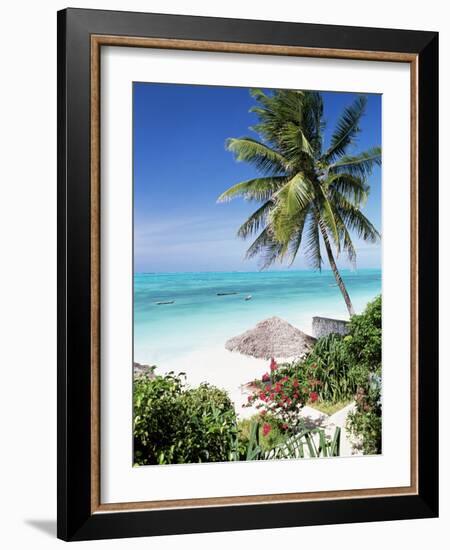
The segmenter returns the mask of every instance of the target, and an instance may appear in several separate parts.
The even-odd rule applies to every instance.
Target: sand
[[[269,361],[255,358],[232,352],[222,348],[209,348],[198,350],[181,356],[173,360],[165,361],[163,366],[158,366],[155,372],[157,374],[165,374],[171,371],[177,373],[184,372],[187,377],[187,383],[191,386],[196,386],[203,382],[207,382],[226,391],[231,399],[240,418],[249,418],[258,412],[254,407],[245,408],[241,406],[247,402],[248,390],[243,386],[247,383],[261,377],[264,373],[269,371]]]

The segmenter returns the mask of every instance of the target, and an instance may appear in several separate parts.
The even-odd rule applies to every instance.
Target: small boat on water
[[[219,296],[223,296],[234,295],[238,294],[238,292],[232,291],[228,292],[219,292],[215,295]]]
[[[166,305],[173,304],[176,302],[173,300],[171,301],[164,301],[156,302],[156,305]]]
[[[248,301],[252,299],[252,295],[249,295],[245,297],[245,301]]]

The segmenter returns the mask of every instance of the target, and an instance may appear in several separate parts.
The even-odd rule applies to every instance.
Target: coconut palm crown
[[[275,262],[287,259],[292,263],[301,249],[312,267],[321,271],[324,262],[323,255],[324,250],[350,315],[354,314],[353,306],[335,260],[341,252],[345,253],[351,263],[355,266],[356,252],[352,239],[353,234],[372,244],[380,238],[379,233],[361,211],[368,197],[369,187],[367,180],[374,166],[381,164],[381,148],[377,146],[352,156],[349,151],[361,130],[360,121],[364,113],[367,101],[365,96],[359,96],[343,112],[325,149],[323,141],[324,124],[323,113],[323,98],[319,92],[280,90],[267,93],[257,88],[250,91],[257,104],[250,110],[257,115],[258,121],[251,129],[259,135],[259,140],[249,137],[227,139],[226,146],[235,156],[236,160],[252,164],[259,173],[258,177],[235,184],[223,193],[217,200],[223,202],[239,197],[258,203],[258,207],[238,229],[238,237],[254,239],[246,254],[247,258],[260,257],[260,268],[265,269]]]

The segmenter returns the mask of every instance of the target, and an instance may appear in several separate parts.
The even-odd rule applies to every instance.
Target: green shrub
[[[319,381],[316,390],[319,396],[319,401],[333,403],[352,399],[357,389],[357,377],[353,367],[353,358],[350,356],[345,338],[337,334],[331,334],[319,339],[316,343],[312,351],[304,362],[304,368],[310,369],[315,379]]]
[[[134,460],[137,465],[206,462],[227,461],[237,433],[235,410],[226,392],[205,383],[196,388],[187,388],[181,377],[170,374],[166,376],[157,376],[153,379],[141,377],[134,380]]]
[[[370,374],[367,383],[358,387],[355,397],[356,405],[356,410],[349,414],[347,426],[349,430],[361,440],[361,444],[364,454],[377,454],[381,453],[382,447],[382,417],[381,394],[381,378],[376,374]]]
[[[381,356],[382,334],[382,309],[381,296],[380,295],[368,304],[362,315],[354,315],[349,322],[349,334],[344,337],[344,341],[349,363],[353,369],[352,376],[354,376],[358,384],[365,386],[368,384],[368,373],[372,373],[381,374]]]
[[[382,429],[381,380],[382,313],[381,295],[368,304],[363,314],[353,316],[349,324],[350,332],[344,339],[352,364],[351,373],[357,382],[358,386],[355,397],[356,405],[356,410],[348,416],[348,429],[361,440],[363,452],[367,454],[380,454],[382,444]]]

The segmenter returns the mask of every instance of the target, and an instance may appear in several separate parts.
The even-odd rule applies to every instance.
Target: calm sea
[[[314,314],[348,319],[346,308],[341,294],[330,271],[319,272],[296,271],[175,273],[137,273],[134,277],[134,352],[136,361],[153,364],[196,350],[218,346],[223,347],[227,339],[246,330],[267,317],[278,316],[307,332],[311,333],[311,321]],[[341,271],[357,313],[363,310],[368,301],[381,292],[381,270]],[[163,301],[173,301],[173,304],[157,305]],[[219,293],[233,293],[219,297]]]

